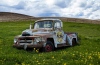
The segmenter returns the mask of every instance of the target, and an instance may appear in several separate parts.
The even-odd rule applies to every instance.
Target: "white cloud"
[[[0,11],[14,12],[19,13],[25,14],[33,16],[57,16],[70,17],[81,18],[96,19],[100,19],[100,13],[99,15],[100,9],[100,0],[1,0],[0,3]]]
[[[53,5],[54,5],[54,0],[48,0],[50,1],[47,0],[43,1],[46,2],[44,3],[50,7]]]
[[[68,7],[71,1],[72,0],[56,0],[54,1],[56,6],[63,8],[64,8]]]
[[[77,17],[80,18],[81,17],[81,18],[98,19],[99,18],[100,19],[100,14],[99,13],[100,12],[100,5],[99,4],[100,4],[100,1],[99,0],[93,1],[93,0],[72,0],[69,7],[65,8],[62,9],[62,13],[63,13],[62,16],[66,16],[67,17],[68,16],[68,17]],[[96,13],[93,13],[93,12],[96,12]],[[96,11],[98,10],[99,12]],[[98,13],[98,14],[97,13]],[[96,14],[97,14],[97,15]],[[98,17],[97,17],[98,16]]]
[[[22,0],[0,0],[0,5],[6,5],[11,6],[15,5]]]

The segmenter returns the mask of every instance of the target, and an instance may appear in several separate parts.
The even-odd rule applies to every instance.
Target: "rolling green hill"
[[[22,50],[17,49],[12,47],[13,43],[13,40],[15,36],[21,34],[22,31],[28,28],[29,28],[30,23],[31,22],[27,21],[22,22],[24,21],[20,22],[0,22],[0,65],[100,65],[100,24],[87,24],[67,22],[63,22],[64,24],[64,28],[63,26],[64,31],[69,32],[77,32],[79,36],[80,41],[80,45],[75,46],[73,47],[69,47],[57,49],[55,51],[46,53],[41,53],[36,50],[37,51],[27,51],[22,49]]]

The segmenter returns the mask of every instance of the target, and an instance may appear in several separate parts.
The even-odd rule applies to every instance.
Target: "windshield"
[[[36,24],[35,22],[34,29],[43,28],[52,28],[53,23],[52,25],[53,22],[49,20],[44,20],[46,21],[38,21]]]

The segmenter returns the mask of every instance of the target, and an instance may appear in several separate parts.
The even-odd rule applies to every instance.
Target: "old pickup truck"
[[[49,52],[54,50],[55,48],[69,46],[73,46],[77,44],[78,44],[78,37],[77,33],[64,32],[62,29],[63,25],[62,21],[59,19],[42,19],[35,21],[35,22],[34,24],[30,24],[30,28],[23,31],[21,35],[19,35],[14,38],[14,42],[13,47],[17,48],[21,48],[25,49],[30,48],[37,48],[41,50],[44,50],[45,52]]]

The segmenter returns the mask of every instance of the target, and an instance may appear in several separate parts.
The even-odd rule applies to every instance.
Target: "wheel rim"
[[[46,45],[45,50],[48,52],[52,51],[52,47],[50,45]]]

